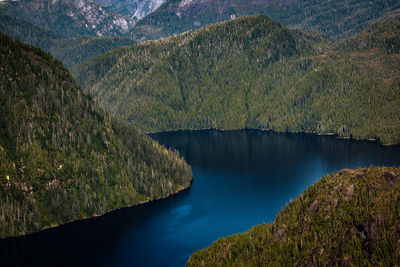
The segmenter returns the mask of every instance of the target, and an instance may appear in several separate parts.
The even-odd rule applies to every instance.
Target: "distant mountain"
[[[256,226],[244,233],[232,235],[215,241],[210,247],[196,252],[189,259],[187,266],[396,266],[400,261],[399,245],[400,235],[400,215],[398,211],[400,204],[399,192],[400,188],[400,169],[387,167],[370,167],[370,168],[350,170],[346,169],[325,176],[306,190],[296,199],[290,202],[277,216],[273,222]]]
[[[61,39],[64,38],[60,35],[56,34],[50,30],[46,29],[40,27],[16,18],[11,17],[4,14],[0,12],[0,31],[9,35],[26,43],[33,44],[47,51],[51,48],[53,40]]]
[[[133,45],[136,42],[127,37],[112,36],[108,37],[99,36],[80,36],[73,38],[65,38],[50,31],[19,19],[10,17],[5,15],[0,12],[0,32],[6,33],[19,40],[25,43],[32,44],[43,49],[59,59],[69,68],[71,68],[83,61],[113,49],[123,46]]]
[[[189,186],[192,178],[191,169],[178,154],[167,150],[145,135],[140,134],[124,124],[112,119],[106,114],[88,97],[83,94],[70,74],[60,61],[54,59],[48,54],[37,48],[15,41],[0,32],[0,238],[22,235],[75,220],[101,215],[112,210],[167,196]]]
[[[400,144],[400,117],[398,112],[400,108],[400,65],[398,60],[400,52],[400,16],[395,16],[372,27],[356,37],[348,40],[336,47],[319,36],[289,29],[263,15],[257,15],[228,21],[164,39],[142,43],[130,47],[116,49],[79,65],[73,72],[79,83],[110,112],[123,118],[144,131],[215,128],[232,129],[252,128],[265,129],[281,132],[306,132],[336,134],[342,137],[361,139],[377,139],[384,144]]]
[[[68,68],[72,68],[78,64],[88,59],[90,59],[108,51],[124,46],[130,46],[137,43],[131,39],[127,37],[111,36],[79,36],[72,38],[65,39],[67,38],[58,39],[54,41],[52,46],[48,51],[55,57],[61,60]]]
[[[109,11],[98,4],[89,0],[56,0],[52,1],[42,0],[20,0],[14,1],[0,2],[0,11],[9,16],[18,18],[54,32],[59,35],[66,37],[73,37],[81,35],[103,36],[128,35],[135,25],[135,21],[131,19]]]
[[[141,19],[161,6],[166,0],[94,0],[108,9],[120,14],[131,18],[140,20]]]
[[[174,34],[201,27],[208,24],[224,21],[233,18],[259,13],[268,15],[282,23],[293,28],[297,28],[317,33],[322,33],[337,39],[342,39],[362,30],[368,26],[368,22],[377,18],[387,12],[400,7],[400,2],[397,0],[375,0],[371,1],[355,0],[310,0],[306,1],[292,0],[250,0],[246,1],[234,0],[222,0],[218,1],[212,0],[168,0],[156,10],[140,21],[138,23],[134,30],[134,35],[136,39],[156,39]]]

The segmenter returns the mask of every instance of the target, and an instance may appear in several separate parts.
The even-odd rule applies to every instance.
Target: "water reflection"
[[[280,134],[258,131],[205,131],[191,132],[185,131],[152,135],[157,140],[168,147],[178,150],[193,167],[195,179],[191,190],[168,199],[128,209],[124,209],[101,217],[65,225],[61,227],[20,238],[0,240],[0,258],[2,266],[178,266],[182,266],[193,251],[207,246],[220,237],[246,230],[252,226],[264,222],[270,222],[286,203],[297,196],[306,188],[323,175],[342,168],[366,167],[372,165],[400,165],[400,147],[383,147],[371,142],[358,142],[350,140],[338,140],[334,137],[318,136],[299,134]]]

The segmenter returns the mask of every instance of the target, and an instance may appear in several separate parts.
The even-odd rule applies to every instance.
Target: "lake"
[[[367,167],[371,165],[400,166],[400,146],[384,147],[374,142],[347,140],[340,140],[333,136],[319,136],[303,134],[281,134],[254,130],[232,131],[182,131],[150,135],[169,148],[178,150],[193,167],[194,179],[191,189],[170,198],[131,208],[119,210],[103,216],[66,225],[23,237],[0,240],[0,266],[7,266],[183,266],[189,257],[194,251],[208,246],[218,238],[248,230],[252,226],[265,222],[271,222],[279,211],[289,202],[324,175],[343,168]]]

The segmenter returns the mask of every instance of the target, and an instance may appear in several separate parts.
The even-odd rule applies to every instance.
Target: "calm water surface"
[[[12,239],[0,240],[0,266],[58,266],[62,265],[85,266],[183,266],[193,251],[209,246],[215,240],[224,236],[244,231],[257,224],[264,222],[271,222],[284,205],[300,194],[320,177],[331,172],[344,168],[367,167],[371,165],[389,165],[400,166],[400,147],[383,147],[371,142],[360,142],[349,140],[339,140],[334,137],[275,133],[249,130],[221,132],[217,131],[178,132],[157,134],[151,136],[168,147],[179,151],[192,166],[195,178],[191,190],[168,199],[114,212],[102,217],[69,224],[25,237]]]

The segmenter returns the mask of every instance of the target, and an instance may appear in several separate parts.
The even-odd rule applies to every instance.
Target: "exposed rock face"
[[[80,35],[95,35],[99,36],[116,35],[128,35],[135,25],[135,20],[121,16],[108,10],[95,2],[88,0],[55,0],[51,1],[39,0],[21,0],[17,2],[13,2],[3,6],[1,11],[11,16],[17,17],[29,22],[51,30],[66,37],[72,37]]]
[[[210,8],[211,8],[217,12],[219,21],[229,19],[232,13],[241,16],[260,12],[264,13],[266,9],[271,6],[275,6],[284,7],[296,2],[296,0],[282,1],[258,0],[245,1],[235,0],[223,0],[219,1],[205,0],[183,0],[174,6],[175,12],[179,12],[188,15],[192,13],[197,16],[197,13],[201,13]]]
[[[165,0],[147,0],[143,1],[139,4],[137,9],[135,12],[133,17],[139,19],[141,19],[147,15],[155,10],[165,2]]]
[[[322,33],[331,36],[335,39],[342,39],[362,30],[363,28],[368,27],[369,21],[376,19],[385,13],[395,10],[400,7],[399,1],[393,0],[384,1],[342,0],[325,0],[321,1],[313,0],[308,1],[290,0],[217,0],[165,0],[165,3],[141,20],[133,32],[136,39],[156,39],[189,30],[198,28],[205,25],[254,14],[266,14],[288,26],[318,33]],[[106,1],[110,2],[110,0],[95,0],[98,1]],[[125,1],[125,2],[130,0],[118,0],[118,2]]]
[[[250,0],[246,1],[236,0],[221,0],[217,1],[209,0],[163,0],[166,2],[151,14],[149,14],[139,22],[140,27],[135,30],[136,38],[140,39],[144,36],[145,39],[157,39],[161,37],[166,37],[172,34],[186,31],[191,29],[195,29],[205,25],[254,14],[266,14],[266,11],[269,7],[278,5],[281,7],[286,7],[297,0],[278,1],[276,0]]]
[[[319,208],[319,202],[318,200],[314,200],[316,201],[312,202],[309,208],[309,211],[313,213],[317,212]]]
[[[161,6],[166,0],[119,0],[115,1],[111,0],[94,0],[108,9],[123,15],[130,17],[134,19],[141,19]]]

